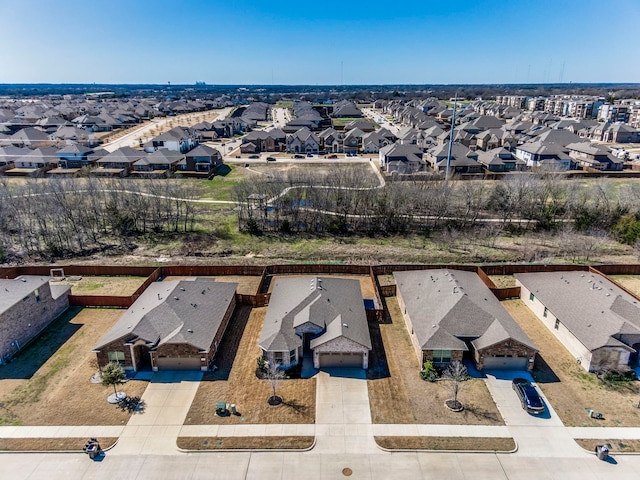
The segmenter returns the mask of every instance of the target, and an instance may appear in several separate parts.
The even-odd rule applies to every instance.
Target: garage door
[[[320,367],[355,367],[362,368],[362,353],[349,353],[345,352],[333,353],[329,352],[320,354]]]
[[[176,357],[163,357],[157,359],[157,365],[159,370],[200,370],[200,358],[186,357],[182,358]]]
[[[527,370],[528,362],[528,357],[485,357],[483,361],[484,369],[492,369],[515,370]]]

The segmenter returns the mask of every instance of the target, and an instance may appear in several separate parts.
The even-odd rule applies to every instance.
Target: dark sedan
[[[545,411],[544,403],[534,386],[526,379],[522,378],[515,378],[512,382],[512,387],[515,391],[520,399],[523,410],[524,409],[529,413],[536,415]]]

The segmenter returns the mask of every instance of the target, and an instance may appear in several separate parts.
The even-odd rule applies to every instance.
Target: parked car
[[[336,159],[339,157],[335,154],[330,154],[332,155],[328,155],[327,158],[330,159]]]
[[[515,378],[512,382],[512,387],[515,391],[520,399],[523,410],[524,409],[529,413],[537,415],[545,411],[544,403],[534,386],[526,379],[522,378]]]
[[[266,160],[270,162],[272,161],[276,161],[276,158],[274,157],[270,157],[272,156],[266,158]]]
[[[300,159],[305,158],[304,155],[299,154],[295,154],[294,157],[296,159]]]
[[[252,159],[258,159],[261,157],[258,155],[251,155],[247,158]]]
[[[307,157],[313,157],[313,154],[311,153],[307,153]]]

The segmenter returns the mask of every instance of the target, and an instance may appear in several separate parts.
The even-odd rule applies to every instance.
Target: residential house
[[[98,342],[94,348],[100,366],[104,366],[110,362],[118,362],[127,370],[139,371],[150,370],[188,370],[205,371],[211,367],[236,304],[236,283],[217,282],[212,279],[198,279],[177,280],[152,283],[104,336]]]
[[[180,127],[176,127],[151,139],[152,149],[159,149],[164,148],[176,152],[185,153],[194,147],[196,143],[194,135],[187,129]],[[150,152],[151,149],[147,150]]]
[[[640,143],[640,131],[628,125],[620,123],[610,124],[612,123],[602,123],[597,125],[590,130],[589,139],[610,143]]]
[[[54,144],[56,142],[51,140],[50,136],[44,131],[34,127],[28,127],[20,130],[10,136],[11,142],[14,146],[34,148],[48,147]]]
[[[343,149],[344,153],[349,154],[358,154],[360,149],[362,145],[362,139],[364,132],[358,128],[353,128],[347,132],[344,136],[343,141]]]
[[[321,150],[328,153],[342,153],[343,151],[342,140],[345,134],[337,132],[337,131],[331,127],[329,127],[321,132],[318,136],[320,141]]]
[[[303,277],[276,278],[258,344],[266,360],[272,365],[278,365],[286,369],[298,364],[305,355],[312,355],[314,368],[333,367],[347,367],[368,368],[369,354],[372,347],[360,284],[358,280],[329,277],[301,276]]]
[[[68,295],[71,287],[66,285],[50,283],[50,276],[41,276],[23,275],[12,279],[0,279],[0,333],[0,364],[5,362],[41,333],[54,319],[68,308],[69,304]]]
[[[298,130],[293,134],[287,136],[287,144],[286,151],[289,153],[297,153],[318,154],[320,146],[320,140],[317,135],[306,128],[303,128]]]
[[[602,171],[619,171],[623,170],[624,164],[624,160],[613,156],[606,147],[586,141],[582,142],[572,143],[566,146],[569,155],[580,168],[589,168]]]
[[[414,145],[391,144],[384,147],[379,150],[379,162],[381,167],[386,173],[395,174],[408,174],[423,173],[427,171],[426,167],[427,163],[423,158],[423,153],[421,149]]]
[[[467,174],[475,174],[482,173],[482,165],[478,163],[478,153],[469,149],[468,147],[458,142],[454,142],[451,151],[451,157],[449,165],[449,173],[458,175]],[[435,146],[427,152],[427,161],[433,170],[440,173],[445,173],[447,170],[447,165],[449,161],[449,143],[439,146]]]
[[[185,154],[185,160],[180,164],[180,172],[191,172],[203,174],[210,174],[219,166],[224,162],[221,154],[217,149],[204,145],[199,145]]]
[[[56,152],[58,160],[58,167],[62,169],[79,169],[85,167],[93,166],[93,164],[88,157],[93,151],[91,148],[72,143],[66,145]]]
[[[499,173],[515,171],[521,171],[525,169],[526,165],[524,161],[517,158],[514,153],[504,148],[500,147],[485,151],[477,151],[477,162],[484,167],[487,171]]]
[[[150,175],[163,176],[170,176],[177,169],[179,164],[185,160],[185,155],[176,151],[161,148],[147,155],[133,163],[133,172],[137,174],[146,176]]]
[[[395,135],[385,128],[382,128],[377,131],[366,133],[361,137],[362,147],[362,152],[366,154],[377,154],[380,149],[395,142]]]
[[[148,155],[143,151],[137,150],[130,147],[122,147],[102,157],[96,161],[97,168],[93,171],[96,175],[127,176],[134,169],[133,165],[138,161],[146,157]]]
[[[398,303],[420,365],[429,360],[438,365],[446,365],[453,361],[473,360],[478,369],[505,369],[532,370],[538,348],[522,330],[476,273],[447,269],[393,272],[396,282]]]
[[[15,158],[14,164],[14,168],[6,170],[4,174],[16,176],[24,176],[39,177],[54,166],[57,161],[57,150],[53,147],[42,147],[34,150],[24,148],[21,155]]]
[[[362,111],[352,102],[347,100],[343,100],[338,102],[334,105],[333,112],[331,116],[335,118],[362,118],[363,116]]]
[[[623,369],[628,366],[637,367],[640,347],[640,300],[625,291],[603,276],[584,271],[556,272],[522,273],[516,274],[516,285],[521,287],[521,299],[575,358],[577,363],[588,371],[597,371],[603,368]]]

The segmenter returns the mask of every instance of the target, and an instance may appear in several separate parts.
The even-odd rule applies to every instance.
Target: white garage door
[[[320,367],[356,367],[361,368],[363,359],[361,353],[336,352],[320,353]]]
[[[182,358],[176,357],[163,357],[157,359],[157,366],[159,370],[200,370],[200,358],[186,357]]]
[[[483,361],[483,369],[521,370],[526,370],[528,365],[528,357],[485,357]]]

